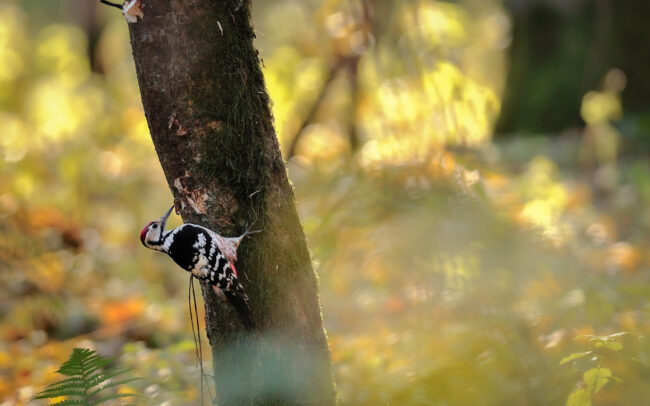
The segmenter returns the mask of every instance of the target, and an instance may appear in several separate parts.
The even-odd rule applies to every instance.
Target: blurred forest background
[[[319,277],[323,310],[341,405],[639,405],[650,400],[650,161],[650,44],[648,30],[650,3],[646,0],[442,0],[268,0],[253,2],[254,18],[278,135],[295,189],[298,207]],[[144,249],[137,239],[143,225],[169,208],[171,198],[149,136],[136,81],[126,23],[118,11],[89,0],[1,0],[0,17],[0,406],[27,405],[35,393],[59,378],[54,372],[75,346],[91,347],[134,368],[133,375],[145,378],[123,389],[147,395],[137,402],[159,405],[197,405],[200,391],[187,305],[187,276],[167,258]]]

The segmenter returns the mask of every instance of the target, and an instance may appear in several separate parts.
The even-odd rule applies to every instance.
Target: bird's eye
[[[157,223],[156,225],[155,223],[152,227],[153,229],[154,227],[154,229],[158,227]]]

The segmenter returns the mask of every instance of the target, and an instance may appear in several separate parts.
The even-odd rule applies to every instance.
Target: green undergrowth
[[[116,389],[135,380],[135,378],[117,378],[130,371],[129,369],[112,365],[116,360],[104,357],[93,350],[81,348],[74,348],[70,357],[56,372],[67,377],[66,378],[49,386],[37,395],[34,399],[56,399],[52,406],[94,406],[118,399],[134,398],[135,394],[116,391]]]

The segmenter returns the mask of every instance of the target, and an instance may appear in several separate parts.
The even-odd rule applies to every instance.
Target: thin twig
[[[192,299],[193,278],[193,274],[191,274],[188,286],[188,304],[190,315],[190,320],[192,329],[194,344],[195,342],[195,356],[202,369],[202,366],[199,345],[197,341],[195,329],[194,318],[192,310],[192,302],[191,297]],[[201,372],[201,395],[202,393],[201,399],[201,403],[203,403],[203,375]]]
[[[351,154],[354,154],[358,150],[360,143],[357,127],[358,111],[361,98],[358,74],[359,58],[358,56],[350,60],[347,69],[350,91],[350,101],[352,105],[349,109],[347,120],[348,128],[348,136]]]
[[[191,301],[192,295],[193,276],[191,273],[188,288],[188,304],[190,316],[192,330],[194,342],[195,342],[195,355],[198,362],[199,357],[198,344],[196,339],[196,335],[194,327],[194,320]]]
[[[192,273],[190,276],[188,296],[188,303],[190,314],[190,318],[195,345],[197,361],[198,361],[201,375],[201,403],[203,403],[204,393],[203,385],[204,381],[208,388],[208,392],[212,403],[214,403],[214,399],[205,373],[203,368],[202,351],[202,347],[198,315],[198,311],[196,301],[196,295],[194,285],[194,276]],[[194,318],[192,311],[192,300],[194,305]],[[195,319],[196,321],[196,333],[195,330]]]
[[[297,144],[305,129],[314,119],[321,105],[324,100],[328,90],[336,77],[339,71],[345,64],[345,58],[341,58],[338,62],[331,67],[325,80],[323,83],[321,90],[319,94],[311,108],[311,109],[302,122],[292,140],[287,153],[287,160],[295,155]]]
[[[355,104],[351,107],[348,119],[349,128],[348,133],[351,153],[354,154],[360,145],[359,135],[357,131],[357,124],[358,106],[360,102],[358,75],[358,66],[361,55],[352,53],[347,55],[341,56],[331,68],[323,84],[320,92],[311,109],[302,122],[291,141],[287,154],[287,159],[291,158],[295,155],[297,145],[306,127],[313,122],[318,111],[325,98],[327,92],[340,70],[347,70],[349,78],[351,103]],[[374,32],[373,6],[369,0],[362,0],[363,12],[363,20],[359,25],[365,35],[365,41],[368,42]]]
[[[204,391],[203,389],[204,385],[203,384],[204,376],[202,354],[202,347],[200,331],[200,327],[198,317],[198,312],[196,303],[196,299],[194,281],[193,275],[191,275],[190,284],[191,282],[192,297],[194,304],[194,312],[196,323],[196,327],[198,339],[198,359],[200,371],[201,387],[201,404],[203,404]],[[194,332],[194,320],[191,320],[193,330]]]
[[[121,4],[111,2],[107,0],[99,0],[100,3],[113,7],[118,8],[121,10],[123,9],[123,5]]]
[[[201,371],[202,377],[206,384],[211,401],[211,405],[215,403],[215,400],[210,389],[210,386],[207,377],[203,368],[202,350],[201,341],[200,329],[199,324],[196,296],[194,288],[194,284],[192,284],[193,297],[194,301],[194,307],[196,318],[197,335],[198,337],[199,347],[201,351]]]

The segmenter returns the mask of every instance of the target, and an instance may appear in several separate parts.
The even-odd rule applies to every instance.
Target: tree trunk
[[[177,208],[184,221],[203,225],[225,236],[236,236],[251,222],[264,231],[245,240],[239,249],[238,274],[247,292],[258,329],[250,334],[245,331],[234,309],[218,300],[211,289],[203,285],[207,331],[212,350],[217,402],[221,405],[256,405],[267,404],[334,405],[335,399],[328,345],[322,326],[317,283],[274,130],[267,94],[257,52],[253,45],[254,32],[250,20],[249,0],[142,0],[143,19],[129,25],[131,42],[143,104],[152,138]],[[168,203],[151,202],[162,210]]]

